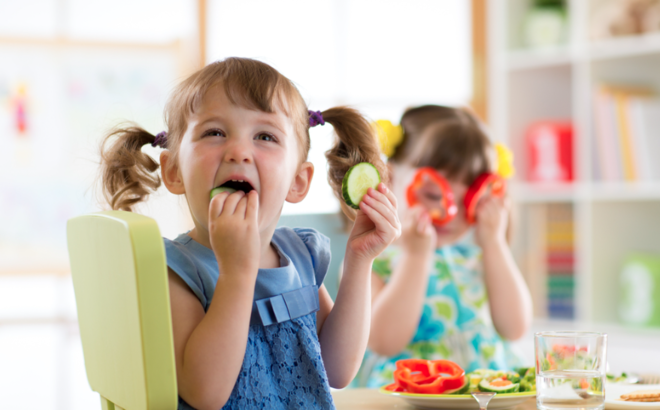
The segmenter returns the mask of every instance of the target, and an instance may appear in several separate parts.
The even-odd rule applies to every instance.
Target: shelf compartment
[[[651,54],[660,54],[660,33],[649,33],[642,35],[630,36],[614,38],[592,42],[589,47],[588,58],[593,61],[603,60],[618,59],[640,56]]]
[[[574,58],[570,50],[566,47],[558,47],[556,48],[532,50],[518,50],[509,52],[507,56],[507,69],[510,71],[518,71],[540,69],[551,67],[571,66]]]
[[[569,183],[547,184],[520,182],[514,182],[510,184],[510,190],[513,200],[520,203],[545,203],[568,202],[574,202],[577,198],[578,189],[575,184]]]

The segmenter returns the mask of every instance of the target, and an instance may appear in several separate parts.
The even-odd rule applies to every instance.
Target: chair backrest
[[[67,224],[67,240],[87,377],[92,389],[100,394],[104,408],[112,409],[116,406],[127,410],[176,409],[178,401],[166,261],[163,241],[155,220],[138,214],[120,211],[109,211],[84,215],[70,219]]]

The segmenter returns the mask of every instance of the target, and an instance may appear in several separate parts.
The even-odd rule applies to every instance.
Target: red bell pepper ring
[[[406,360],[399,360],[396,364],[397,368],[394,372],[395,386],[391,386],[391,391],[404,391],[412,393],[433,394],[440,394],[452,392],[464,386],[467,381],[464,370],[455,363],[448,360],[430,360],[408,359]]]
[[[441,175],[432,167],[423,167],[418,170],[412,181],[407,188],[406,195],[408,206],[412,207],[420,202],[418,192],[428,181],[438,186],[442,195],[437,208],[428,209],[429,215],[433,224],[438,226],[446,224],[456,216],[458,210],[454,200],[454,196],[450,186],[445,178]]]
[[[489,195],[495,197],[504,197],[506,190],[506,183],[504,179],[497,174],[489,173],[484,173],[479,176],[469,188],[464,197],[464,204],[466,211],[466,218],[469,224],[474,224],[476,221],[476,208],[479,201],[482,198]]]

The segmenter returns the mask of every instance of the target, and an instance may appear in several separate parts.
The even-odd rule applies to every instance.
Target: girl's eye
[[[424,196],[428,199],[434,201],[438,201],[442,199],[442,195],[430,193],[424,193]]]
[[[218,129],[210,129],[212,130],[207,130],[204,134],[205,138],[207,136],[218,136],[222,137],[225,135],[224,132]]]
[[[256,135],[256,139],[262,140],[265,141],[275,141],[275,139],[272,135],[264,133],[263,133]]]

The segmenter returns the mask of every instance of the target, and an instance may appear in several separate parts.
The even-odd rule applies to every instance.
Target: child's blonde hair
[[[216,85],[221,84],[230,102],[247,108],[271,113],[281,109],[291,120],[299,142],[301,163],[306,160],[310,147],[308,109],[301,95],[293,83],[269,65],[255,60],[235,57],[212,63],[193,74],[175,88],[165,107],[165,119],[167,127],[167,149],[172,152],[172,158],[176,162],[179,147],[187,126],[188,118],[195,112],[206,93]],[[156,137],[138,126],[130,126],[112,130],[103,140],[101,148],[101,174],[104,198],[112,209],[131,211],[133,206],[142,201],[160,186],[160,176],[154,172],[160,167],[151,157],[141,151],[142,145],[155,143]],[[356,211],[346,206],[342,201],[341,186],[344,175],[350,167],[360,162],[370,162],[378,169],[385,183],[388,178],[385,165],[380,158],[377,140],[369,123],[354,109],[347,107],[335,107],[322,112],[323,119],[332,125],[338,138],[333,147],[326,154],[329,166],[328,181],[342,204],[342,208],[349,218],[354,219]]]

